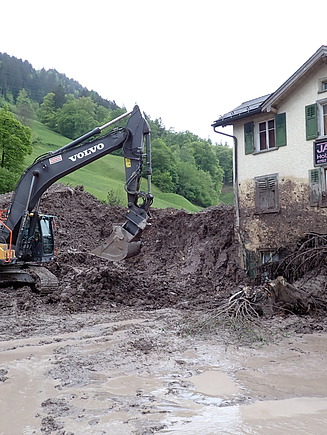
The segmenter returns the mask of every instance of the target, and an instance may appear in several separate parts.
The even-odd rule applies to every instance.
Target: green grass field
[[[126,204],[126,192],[124,191],[125,175],[123,157],[111,155],[108,155],[62,178],[59,182],[75,187],[79,185],[83,185],[85,190],[103,201],[107,201],[108,192],[112,191],[120,198],[122,206]],[[32,121],[31,126],[33,133],[32,139],[34,143],[33,153],[26,158],[26,166],[32,164],[36,157],[43,154],[57,149],[72,141],[52,131],[37,121]],[[178,209],[184,209],[190,212],[195,212],[200,210],[201,208],[192,204],[186,199],[179,195],[171,193],[162,193],[154,184],[151,189],[155,199],[154,200],[153,206],[157,208],[166,208],[170,207]],[[146,180],[142,180],[141,189],[147,190],[147,184]]]
[[[220,198],[223,204],[233,205],[234,203],[234,194],[233,185],[225,185],[222,190]]]

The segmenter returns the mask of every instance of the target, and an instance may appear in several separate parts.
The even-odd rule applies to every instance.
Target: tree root
[[[302,277],[308,272],[316,268],[320,268],[326,265],[327,251],[327,234],[308,233],[299,243],[296,251],[285,257],[281,261],[267,264],[262,267],[263,271],[266,269],[271,277],[283,276],[288,282],[292,283]]]
[[[327,308],[326,302],[318,299],[289,283],[281,276],[273,280],[268,282],[260,286],[253,286],[255,287],[246,286],[230,297],[227,302],[220,306],[215,312],[214,317],[227,316],[232,319],[236,319],[240,320],[245,319],[257,319],[262,316],[268,317],[277,313],[292,314],[307,314],[319,308],[326,310]]]
[[[263,318],[268,319],[276,315],[285,316],[290,314],[299,315],[320,314],[327,311],[327,300],[324,295],[318,296],[305,291],[288,282],[284,277],[280,276],[273,280],[269,281],[260,286],[245,286],[241,288],[218,307],[198,316],[182,328],[183,333],[200,334],[209,333],[215,331],[218,325],[225,327],[238,333],[238,337],[243,340],[247,336],[256,340],[261,340],[264,322],[260,322]],[[268,336],[270,332],[266,331],[264,335]]]

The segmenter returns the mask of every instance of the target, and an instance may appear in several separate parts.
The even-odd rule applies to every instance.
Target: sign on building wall
[[[320,166],[327,165],[327,141],[323,141],[325,142],[314,142],[314,166]]]

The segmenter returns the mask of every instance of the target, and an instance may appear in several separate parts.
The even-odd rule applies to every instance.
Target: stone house
[[[241,259],[242,265],[253,276],[258,265],[281,258],[296,247],[299,242],[308,233],[327,234],[327,46],[321,46],[294,74],[273,93],[243,103],[231,111],[222,116],[212,124],[215,132],[225,134],[222,127],[233,126],[234,150],[234,179],[236,222],[236,228],[242,252]]]

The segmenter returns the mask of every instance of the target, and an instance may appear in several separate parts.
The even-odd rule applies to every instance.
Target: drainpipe
[[[234,188],[235,198],[236,220],[236,226],[239,231],[240,219],[239,201],[238,180],[238,144],[236,136],[228,134],[224,132],[218,131],[217,132],[216,127],[214,127],[214,131],[219,134],[233,138],[234,144],[234,165],[233,176]]]
[[[245,253],[245,249],[243,239],[240,228],[240,214],[239,199],[238,176],[238,142],[236,136],[225,133],[226,132],[217,131],[214,125],[214,132],[225,136],[233,138],[234,143],[233,152],[234,156],[233,181],[234,185],[235,203],[235,228],[236,232],[241,248],[241,266],[244,270],[246,262]]]

